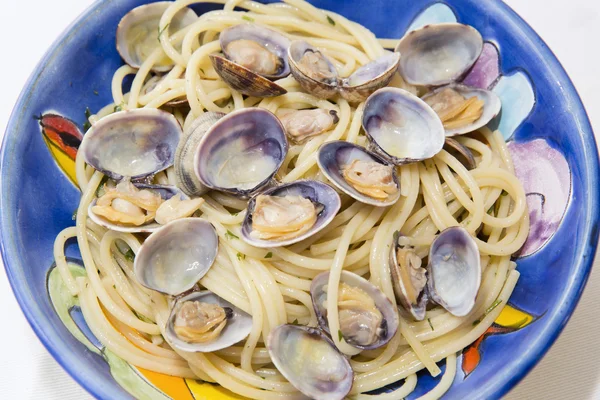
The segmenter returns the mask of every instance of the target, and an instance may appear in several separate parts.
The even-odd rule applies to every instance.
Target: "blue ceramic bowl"
[[[446,398],[490,399],[499,397],[513,387],[540,359],[563,329],[580,297],[590,270],[598,237],[598,158],[593,133],[583,106],[569,78],[551,51],[527,24],[499,0],[448,0],[446,4],[435,0],[372,0],[366,8],[364,1],[313,0],[316,6],[335,11],[366,26],[380,37],[399,38],[409,29],[429,23],[457,20],[476,27],[488,42],[485,63],[475,67],[486,71],[483,75],[477,71],[467,78],[469,84],[492,88],[502,97],[504,108],[499,123],[515,159],[518,175],[526,187],[532,223],[530,238],[518,261],[518,268],[522,275],[510,303],[491,329],[460,356],[459,373]],[[146,0],[105,0],[98,2],[75,22],[55,43],[37,67],[18,100],[2,146],[0,206],[2,255],[8,276],[16,296],[27,318],[44,345],[71,376],[98,399],[119,399],[132,397],[114,381],[104,358],[90,351],[72,336],[58,318],[47,294],[47,274],[53,262],[53,242],[58,232],[73,224],[72,215],[77,206],[80,193],[57,165],[56,159],[67,173],[69,154],[56,150],[61,128],[69,132],[69,121],[46,121],[52,129],[42,134],[39,117],[58,113],[81,126],[85,120],[85,106],[95,111],[111,101],[110,84],[112,74],[122,63],[114,47],[116,24],[125,13]],[[423,375],[412,398],[423,393],[437,381]],[[198,5],[197,12],[215,9],[217,5]],[[72,245],[67,254],[75,259],[79,255]],[[80,323],[80,319],[73,312],[73,319]]]

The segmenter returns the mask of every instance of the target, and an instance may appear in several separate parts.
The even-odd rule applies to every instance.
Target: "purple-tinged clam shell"
[[[239,24],[226,29],[221,33],[219,39],[223,55],[211,54],[210,58],[217,73],[229,86],[243,94],[258,97],[271,97],[286,94],[287,90],[270,80],[283,78],[290,74],[287,52],[290,45],[290,40],[276,31],[254,24]],[[254,70],[235,62],[237,55],[232,53],[239,49],[231,50],[230,45],[237,40],[252,41],[261,46],[263,52],[267,51],[278,59],[278,66],[276,70],[268,73]],[[246,45],[244,51],[250,51]]]
[[[233,112],[218,120],[203,136],[195,151],[194,160],[195,173],[201,183],[208,188],[234,194],[243,197],[249,197],[270,183],[286,157],[288,146],[285,130],[278,118],[269,111],[258,108],[247,108]]]
[[[98,215],[93,211],[93,207],[96,205],[97,199],[94,199],[90,204],[88,208],[88,215],[92,221],[99,225],[112,230],[120,232],[133,233],[151,233],[156,231],[164,226],[154,221],[140,226],[127,225],[116,223],[107,219],[102,216]],[[187,200],[190,198],[175,186],[167,185],[157,185],[134,182],[133,184],[137,189],[144,190],[149,190],[160,195],[163,200],[167,200],[178,195],[181,200]]]
[[[266,340],[266,345],[274,365],[284,377],[302,393],[312,399],[319,400],[341,400],[346,397],[353,385],[354,374],[349,362],[346,358],[335,346],[331,339],[326,336],[321,330],[305,326],[286,324],[273,329]],[[313,352],[313,354],[307,354],[306,351]]]
[[[218,236],[213,226],[208,222],[200,218],[184,218],[169,223],[149,236],[140,248],[134,262],[134,272],[138,282],[148,288],[166,294],[176,296],[192,288],[208,271],[215,260],[218,249]]]
[[[450,137],[475,131],[485,126],[499,114],[502,106],[502,102],[496,93],[485,89],[474,88],[459,84],[451,84],[438,88],[421,98],[426,102],[431,97],[448,88],[452,89],[467,99],[475,97],[484,102],[483,112],[480,118],[472,123],[461,127],[445,130],[446,137]]]
[[[452,314],[459,317],[465,316],[472,310],[481,282],[481,273],[480,254],[476,243],[469,233],[463,227],[451,227],[441,232],[432,243],[429,254],[429,262],[427,266],[428,276],[428,293],[431,299]]]
[[[137,109],[115,113],[103,118],[90,128],[84,137],[79,150],[88,164],[116,181],[126,177],[136,179],[143,178],[164,170],[173,165],[175,152],[182,134],[182,130],[177,120],[172,114],[156,109]]]
[[[393,180],[398,190],[395,195],[390,195],[387,199],[381,200],[368,196],[360,192],[347,182],[342,173],[344,166],[350,165],[355,160],[360,160],[370,162],[375,162],[384,165],[390,165],[380,157],[360,146],[344,141],[334,141],[323,144],[319,149],[317,156],[317,162],[321,171],[333,185],[353,198],[363,203],[381,207],[393,205],[400,198],[399,181],[396,174],[395,168],[393,168]]]
[[[413,85],[428,86],[442,86],[460,80],[474,64],[482,52],[483,44],[482,36],[477,30],[470,26],[457,23],[441,23],[443,24],[428,25],[422,28],[407,33],[400,41],[396,49],[402,55],[400,61],[399,72],[406,82]]]
[[[186,296],[179,298],[173,306],[166,327],[166,338],[170,345],[180,350],[188,352],[211,352],[223,349],[231,346],[245,339],[250,333],[252,329],[252,316],[245,312],[226,300],[209,291],[202,291],[198,292],[194,292]],[[216,339],[203,343],[190,343],[180,338],[176,333],[174,327],[177,314],[183,303],[190,301],[211,304],[215,304],[227,310],[227,323]]]
[[[128,12],[121,20],[117,28],[116,43],[116,47],[123,60],[129,65],[134,68],[139,68],[150,54],[161,46],[156,36],[160,33],[159,24],[161,18],[164,13],[173,3],[172,1],[160,1],[139,6]],[[197,14],[190,8],[185,7],[174,16],[169,25],[169,32],[173,33],[195,22],[198,18]],[[170,59],[166,58],[153,66],[153,71],[158,72],[165,72],[171,70],[173,65]]]
[[[322,209],[318,215],[315,223],[308,231],[301,235],[287,240],[267,240],[256,238],[251,235],[252,231],[252,222],[253,214],[256,202],[256,198],[251,199],[248,204],[246,216],[243,222],[241,234],[244,241],[253,246],[261,248],[266,248],[286,246],[296,243],[309,237],[315,234],[326,227],[333,219],[341,207],[341,199],[337,192],[330,186],[322,182],[311,180],[300,180],[294,182],[285,184],[271,188],[261,193],[262,195],[277,196],[300,196],[311,201],[314,204],[322,206]]]
[[[521,250],[519,255],[523,257],[533,254],[544,246],[556,232],[566,211],[570,199],[571,183],[571,175],[569,166],[563,154],[552,147],[544,139],[538,139],[527,142],[508,142],[508,148],[513,160],[516,175],[524,187],[526,194],[530,220],[530,230],[527,240]]]
[[[434,110],[421,99],[402,89],[394,88],[383,88],[372,94],[366,101],[363,117],[362,124],[368,138],[371,143],[370,150],[392,163],[398,165],[419,161],[433,157],[441,150],[444,144],[445,134],[443,124]]]
[[[340,282],[360,289],[371,297],[382,316],[381,324],[376,328],[376,333],[364,331],[369,328],[366,324],[356,324],[350,325],[357,330],[350,335],[344,335],[344,340],[352,346],[363,350],[376,349],[388,343],[396,333],[399,325],[399,318],[392,304],[382,291],[367,280],[358,275],[348,271],[342,271]],[[328,284],[329,276],[329,272],[327,271],[320,274],[313,279],[311,286],[311,297],[319,325],[323,330],[330,334],[327,316],[327,291],[323,288]],[[377,339],[372,343],[361,343],[365,338],[374,335]]]

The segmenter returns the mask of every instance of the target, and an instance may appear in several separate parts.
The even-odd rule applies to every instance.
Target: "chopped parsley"
[[[338,330],[338,338],[340,342],[341,342],[343,338],[343,334],[342,334],[341,330]]]
[[[86,121],[84,122],[83,127],[84,133],[88,131],[91,127],[92,126],[89,120],[89,119],[91,116],[92,115],[90,110],[89,107],[86,107],[85,112]]]
[[[135,254],[132,249],[129,249],[124,255],[127,260],[131,262],[133,262],[135,258]]]
[[[337,25],[336,24],[334,20],[328,15],[327,18],[328,22],[333,26]]]
[[[269,259],[273,257],[273,253],[272,252],[268,252],[265,256],[264,258],[267,259]]]
[[[99,92],[96,90],[93,91],[94,95],[99,96]]]
[[[246,257],[245,254],[239,253],[238,251],[237,255],[237,259],[241,261],[241,260],[245,260]]]
[[[74,222],[77,218],[78,208],[76,208],[72,215],[72,219]]]
[[[298,319],[295,319],[292,323],[292,325],[299,325]]]
[[[168,28],[170,24],[170,23],[166,25],[164,25],[166,26],[162,29],[161,30],[159,26],[158,37],[159,42],[162,35]]]
[[[118,112],[123,111],[124,105],[122,102],[121,104],[117,105],[114,107],[114,111],[115,113]]]
[[[483,315],[475,321],[473,322],[473,326],[475,326],[479,324],[487,315],[493,311],[496,307],[502,303],[502,300],[497,299],[489,308],[487,308]]]
[[[98,198],[104,195],[105,189],[105,185],[108,179],[108,176],[104,175],[101,181],[96,190],[95,195]]]
[[[254,19],[246,15],[245,15],[241,17],[243,18],[242,19],[250,22],[254,22]]]
[[[201,68],[199,68],[200,72],[204,75],[206,75],[205,71]]]
[[[434,328],[432,324],[430,319],[428,317],[427,319],[428,323],[432,331],[434,331]]]
[[[227,230],[225,236],[226,238],[231,240],[232,239],[238,239],[240,238],[229,230]]]

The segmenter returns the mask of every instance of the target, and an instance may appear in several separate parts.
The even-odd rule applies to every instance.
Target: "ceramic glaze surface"
[[[452,0],[443,3],[436,0],[372,0],[366,8],[363,1],[312,0],[313,5],[339,13],[371,29],[378,37],[401,38],[406,32],[432,23],[457,22],[474,26],[482,35],[485,42],[483,54],[463,82],[495,91],[503,102],[502,113],[491,125],[501,128],[515,162],[516,174],[525,186],[532,224],[530,236],[517,261],[521,276],[509,303],[491,328],[459,357],[456,378],[445,399],[498,399],[524,377],[555,340],[575,307],[588,276],[598,238],[598,157],[591,127],[575,89],[559,63],[538,36],[502,1]],[[72,217],[81,195],[74,183],[74,158],[81,139],[86,106],[95,112],[111,101],[110,84],[114,71],[123,64],[115,48],[116,26],[123,15],[146,0],[106,0],[100,1],[74,23],[48,52],[24,89],[10,121],[2,149],[0,177],[1,240],[4,263],[17,298],[35,332],[57,361],[83,386],[99,399],[147,398],[152,399],[193,399],[198,392],[209,398],[238,398],[225,390],[193,381],[167,377],[130,366],[106,349],[91,335],[78,309],[77,300],[68,296],[56,274],[49,273],[53,262],[53,241],[61,230],[74,224]],[[408,399],[417,398],[440,382],[422,371],[417,388]],[[82,274],[76,245],[66,249],[75,273]],[[210,4],[193,6],[198,14],[221,7]],[[390,384],[388,391],[403,383]]]

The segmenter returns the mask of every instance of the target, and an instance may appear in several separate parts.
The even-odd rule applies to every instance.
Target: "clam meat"
[[[387,52],[382,56],[358,68],[353,74],[346,78],[339,77],[338,72],[333,63],[322,51],[314,47],[307,42],[298,40],[291,43],[288,54],[291,72],[295,78],[307,92],[321,98],[329,98],[338,94],[348,101],[357,102],[363,101],[372,93],[378,89],[385,86],[390,82],[398,67],[400,57],[398,53]]]
[[[271,81],[283,78],[290,74],[290,70],[287,58],[287,52],[290,42],[286,37],[276,31],[254,24],[239,24],[226,29],[221,32],[219,39],[223,55],[211,54],[210,58],[215,70],[224,81],[232,88],[245,95],[259,97],[271,97],[285,94],[288,90]]]
[[[285,129],[289,139],[295,143],[301,144],[305,142],[309,139],[328,131],[336,125],[339,121],[338,113],[334,110],[328,110],[320,109],[309,109],[294,111],[290,111],[283,114],[279,117]]]
[[[334,141],[323,144],[318,150],[317,161],[320,169],[327,178],[338,188],[355,199],[364,203],[382,207],[394,204],[400,196],[399,184],[394,166],[385,161],[380,157],[360,146],[344,141]]]
[[[166,329],[166,338],[173,347],[187,352],[210,352],[229,347],[245,339],[249,334],[252,328],[252,317],[248,314],[210,291],[197,291],[177,299],[171,310]]]
[[[472,88],[462,85],[453,84],[436,89],[422,98],[439,116],[443,124],[447,136],[451,136],[468,133],[476,130],[486,125],[499,114],[501,107],[501,100],[495,93],[484,89]]]
[[[425,316],[427,301],[427,295],[425,290],[427,282],[426,270],[422,265],[422,260],[412,246],[401,245],[399,235],[395,233],[394,238],[394,244],[390,251],[390,268],[394,293],[397,301],[404,311],[418,321],[423,320]]]
[[[374,349],[385,345],[394,335],[398,328],[399,319],[391,303],[379,289],[363,278],[353,273],[346,271],[342,271],[338,292],[338,315],[341,334],[348,344],[359,349]],[[324,272],[315,278],[311,286],[311,296],[320,327],[329,333],[329,323],[327,317],[327,292],[329,276],[329,272]]]
[[[298,195],[294,196],[271,196],[262,194],[257,196],[253,214],[252,225],[252,230],[250,234],[253,238],[265,240],[286,240],[295,238],[305,233],[313,227],[317,220],[317,216],[323,209],[323,205],[319,204],[314,204],[311,200]]]
[[[242,238],[248,243],[254,246],[263,248],[285,246],[299,241],[318,232],[330,223],[337,213],[341,206],[341,200],[336,191],[328,185],[318,181],[302,180],[278,186],[267,190],[250,200],[245,219],[242,226]]]

